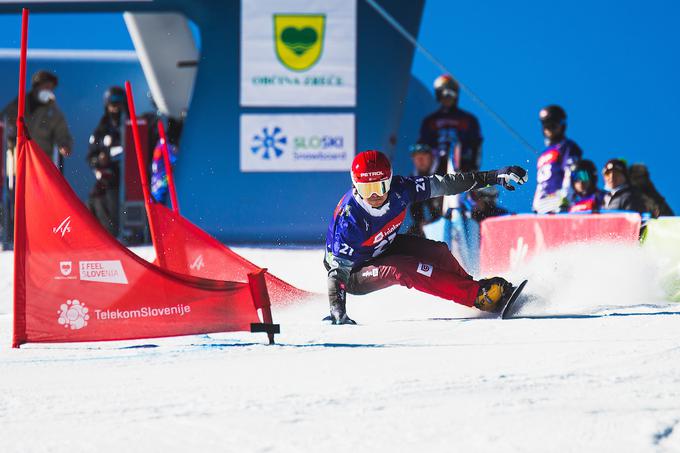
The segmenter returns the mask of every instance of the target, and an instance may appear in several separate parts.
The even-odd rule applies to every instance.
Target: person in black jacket
[[[611,159],[605,165],[602,171],[604,178],[606,193],[604,197],[602,210],[616,210],[635,211],[641,213],[645,212],[645,208],[639,192],[630,185],[629,181],[627,165],[622,159]]]
[[[104,113],[99,123],[90,137],[87,159],[88,163],[95,173],[96,181],[89,198],[88,203],[90,209],[104,227],[114,236],[118,235],[119,212],[120,166],[118,161],[112,158],[122,151],[122,127],[123,115],[126,109],[125,92],[121,87],[115,86],[108,89],[104,96]]]
[[[656,218],[662,216],[674,216],[674,212],[670,207],[663,196],[658,192],[651,180],[648,168],[645,164],[639,163],[630,166],[629,171],[629,177],[631,186],[640,192],[642,200],[645,206],[645,211],[651,213],[652,217]]]

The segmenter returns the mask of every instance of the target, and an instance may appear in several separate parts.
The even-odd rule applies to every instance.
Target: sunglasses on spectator
[[[564,124],[563,122],[555,121],[549,121],[547,122],[543,122],[542,125],[544,129],[552,130],[556,129]]]

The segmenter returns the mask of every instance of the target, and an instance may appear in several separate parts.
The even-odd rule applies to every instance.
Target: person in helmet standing
[[[112,86],[104,93],[104,113],[95,129],[90,137],[87,158],[88,165],[94,170],[96,180],[87,204],[100,223],[113,235],[117,237],[119,220],[120,165],[115,157],[122,152],[122,127],[126,110],[126,95],[124,89],[118,86]]]
[[[585,159],[578,162],[571,171],[571,183],[572,193],[570,197],[569,213],[590,211],[591,212],[598,212],[601,208],[604,200],[605,192],[597,187],[598,179],[596,165],[590,160]]]
[[[351,170],[352,188],[343,195],[336,207],[327,231],[324,264],[327,271],[330,314],[326,319],[334,324],[355,324],[346,312],[346,294],[362,295],[394,285],[401,285],[481,310],[494,312],[500,310],[512,291],[512,284],[499,277],[476,281],[467,273],[453,256],[446,244],[411,235],[398,234],[409,204],[436,197],[459,194],[477,188],[498,184],[509,190],[515,190],[511,183],[524,184],[527,179],[527,172],[518,166],[505,167],[494,171],[457,173],[443,175],[406,177],[393,175],[391,165],[387,157],[379,151],[370,150],[358,154],[353,160]]]
[[[565,211],[568,207],[568,200],[571,184],[571,172],[574,165],[579,162],[583,154],[581,148],[573,141],[566,137],[567,121],[567,114],[559,105],[550,105],[540,110],[539,115],[546,147],[539,157],[537,164],[537,185],[533,203],[533,211],[540,214],[555,213]]]
[[[55,147],[58,151],[56,164],[63,174],[63,158],[71,155],[73,142],[65,117],[56,102],[54,91],[59,83],[56,75],[46,70],[40,70],[33,74],[31,81],[31,88],[26,98],[25,111],[25,121],[29,135],[54,162],[54,153]],[[5,106],[2,113],[7,129],[8,150],[13,150],[16,145],[16,120],[19,100],[15,99]]]
[[[452,170],[463,172],[478,171],[480,167],[482,137],[478,120],[474,115],[463,110],[458,107],[460,89],[459,85],[452,76],[446,74],[438,77],[434,83],[435,96],[440,105],[439,109],[426,117],[421,124],[419,143],[428,144],[433,151],[436,161],[434,174],[445,175],[449,169],[449,160],[452,164]]]

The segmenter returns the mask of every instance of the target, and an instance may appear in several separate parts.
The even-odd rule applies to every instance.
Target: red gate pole
[[[18,348],[25,340],[26,321],[25,312],[26,281],[25,258],[26,249],[25,244],[25,214],[26,210],[25,203],[25,168],[24,163],[26,158],[25,153],[22,149],[26,142],[24,123],[26,72],[27,44],[29,10],[23,7],[22,12],[21,46],[20,57],[17,120],[17,136],[15,153],[14,157],[17,169],[15,186],[14,241],[14,296],[13,307],[14,315],[12,348]]]
[[[280,325],[274,324],[271,309],[271,303],[266,284],[265,275],[268,269],[262,268],[255,272],[248,273],[248,282],[255,307],[261,309],[262,317],[262,323],[251,323],[251,332],[265,332],[268,336],[269,344],[275,344],[275,340],[274,335],[280,333]]]
[[[156,231],[154,227],[154,221],[150,206],[153,201],[151,197],[148,178],[142,154],[142,149],[140,136],[138,128],[133,96],[130,82],[126,80],[125,85],[128,106],[128,110],[130,118],[138,167],[143,193],[146,211],[152,240],[155,250],[159,250],[157,244]],[[162,262],[163,256],[158,256],[161,267],[165,267]]]
[[[29,14],[29,10],[23,7],[22,14],[21,47],[20,54],[18,106],[17,115],[17,151],[19,148],[19,141],[25,138],[24,124],[25,98],[26,71],[27,49],[28,22]]]
[[[172,209],[175,213],[179,214],[179,207],[177,197],[176,188],[174,180],[173,170],[171,165],[166,135],[163,123],[160,119],[158,122],[158,129],[160,137],[161,147],[168,184],[168,188],[170,196]]]

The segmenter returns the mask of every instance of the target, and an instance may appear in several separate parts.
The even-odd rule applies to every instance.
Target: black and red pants
[[[409,235],[397,235],[391,246],[383,254],[351,272],[346,288],[347,294],[362,295],[395,285],[405,286],[411,288],[468,306],[473,306],[480,285],[462,267],[454,257],[445,243]]]

